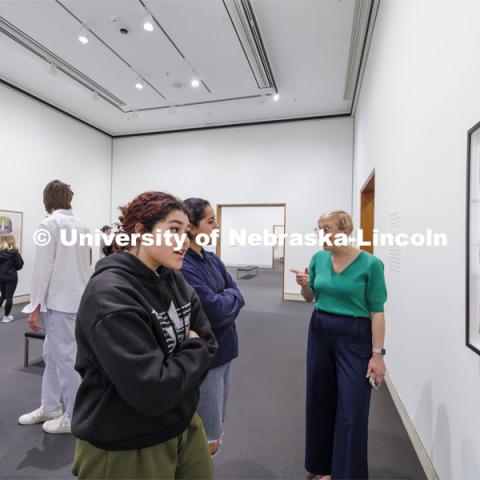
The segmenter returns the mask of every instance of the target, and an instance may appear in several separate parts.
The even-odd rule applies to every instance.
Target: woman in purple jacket
[[[208,201],[196,198],[189,198],[184,202],[189,212],[190,222],[190,247],[185,256],[182,271],[185,279],[196,291],[200,299],[202,307],[207,316],[219,346],[216,356],[207,376],[200,388],[200,400],[197,411],[202,419],[207,435],[211,454],[214,455],[220,447],[223,435],[223,426],[231,376],[231,361],[238,356],[238,343],[235,320],[245,303],[244,298],[220,258],[213,253],[205,251],[202,246],[196,243],[196,236],[200,234],[211,235],[213,230],[218,228],[213,210]]]

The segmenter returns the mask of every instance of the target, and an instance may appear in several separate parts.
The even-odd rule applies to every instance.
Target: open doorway
[[[375,202],[375,173],[374,169],[365,182],[361,190],[361,204],[360,227],[363,231],[363,241],[373,243],[374,218]],[[373,254],[374,250],[374,246],[372,245],[364,245],[360,248]]]
[[[284,263],[284,254],[285,250],[284,245],[282,246],[279,239],[272,248],[272,268],[282,267]],[[272,229],[273,233],[279,236],[283,235],[285,232],[285,225],[273,225]]]
[[[274,284],[278,286],[281,299],[284,300],[285,266],[285,246],[283,245],[235,246],[230,245],[231,235],[232,230],[239,232],[244,230],[247,236],[251,234],[262,234],[265,230],[271,233],[280,234],[285,232],[286,218],[286,204],[281,203],[273,204],[217,204],[217,221],[220,230],[220,234],[216,249],[216,253],[231,271],[237,279],[249,279],[263,274],[270,279],[276,279]]]

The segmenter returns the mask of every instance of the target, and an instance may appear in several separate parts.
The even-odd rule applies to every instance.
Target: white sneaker
[[[66,414],[64,414],[61,416],[45,422],[42,426],[43,430],[47,433],[54,434],[71,433],[71,424],[70,420]]]
[[[13,315],[8,315],[10,316],[3,316],[2,320],[0,321],[3,323],[8,323],[14,320],[14,319]]]
[[[58,408],[50,412],[45,412],[40,406],[38,409],[23,415],[18,418],[18,423],[22,425],[31,425],[43,422],[57,418],[62,416],[63,412],[62,407],[58,407]]]

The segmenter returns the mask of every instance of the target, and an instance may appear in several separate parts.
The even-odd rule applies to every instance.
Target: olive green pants
[[[182,479],[213,480],[213,465],[204,428],[200,417],[195,413],[189,426],[179,435],[169,440],[147,448],[133,450],[109,451],[98,448],[83,440],[77,439],[72,471],[80,479]]]

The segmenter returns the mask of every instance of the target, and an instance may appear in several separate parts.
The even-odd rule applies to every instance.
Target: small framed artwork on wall
[[[22,250],[23,220],[23,212],[19,211],[4,210],[0,209],[0,235],[5,234],[13,234],[15,238],[18,249],[22,254]]]
[[[466,266],[466,345],[475,352],[480,355],[480,121],[468,131],[467,158],[467,204],[466,235]]]

